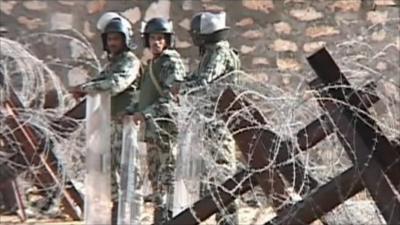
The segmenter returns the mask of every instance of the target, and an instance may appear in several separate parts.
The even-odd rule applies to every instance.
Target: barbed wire
[[[250,191],[242,196],[236,196],[239,207],[239,217],[242,224],[256,224],[265,222],[265,212],[273,206],[277,209],[292,205],[304,197],[303,191],[309,194],[307,175],[311,175],[321,186],[353,165],[350,159],[336,135],[331,135],[309,150],[299,152],[297,132],[324,113],[317,101],[322,99],[314,96],[315,92],[309,89],[307,83],[314,76],[310,68],[306,68],[301,74],[294,72],[284,72],[285,76],[299,80],[289,88],[265,82],[246,72],[237,71],[233,75],[240,79],[235,85],[221,81],[209,86],[207,90],[201,88],[181,97],[175,120],[179,131],[177,147],[179,152],[185,148],[194,155],[185,155],[184,160],[195,159],[200,161],[200,167],[185,168],[183,164],[178,164],[185,173],[180,175],[191,193],[200,193],[200,185],[195,183],[200,175],[202,184],[209,188],[216,186],[222,188],[221,181],[226,180],[239,170],[248,170],[250,175],[264,171],[272,172],[280,166],[296,161],[301,161],[305,174],[301,177],[294,177],[303,181],[300,188],[296,191],[294,181],[285,184],[290,196],[283,196],[279,193],[272,193],[266,197],[259,186],[253,186]],[[21,39],[21,43],[0,37],[1,54],[0,63],[6,87],[12,85],[25,107],[17,109],[19,123],[31,126],[35,133],[41,137],[44,144],[43,154],[51,150],[55,153],[60,163],[60,181],[68,176],[83,194],[83,180],[85,173],[85,141],[83,133],[84,127],[81,121],[70,120],[81,125],[73,132],[65,132],[54,126],[54,122],[76,103],[69,95],[55,72],[48,67],[53,64],[71,69],[77,63],[83,64],[95,71],[100,71],[100,64],[89,42],[83,39],[60,34],[40,33]],[[371,118],[380,128],[382,134],[395,143],[399,143],[400,131],[400,80],[395,75],[400,73],[399,58],[395,57],[398,52],[395,43],[390,42],[380,49],[376,49],[365,40],[359,40],[358,36],[370,34],[375,27],[370,27],[352,39],[336,44],[335,49],[329,49],[334,59],[355,90],[379,97],[379,101],[369,109],[369,114],[363,111],[356,111],[361,115]],[[238,162],[235,171],[228,170],[218,163],[209,149],[223,149],[224,135],[230,135],[229,132],[217,133],[213,126],[221,126],[225,129],[231,128],[239,115],[257,125],[253,128],[273,131],[283,140],[295,143],[293,148],[289,148],[289,159],[278,163],[279,144],[270,149],[270,161],[265,167],[257,170],[249,168],[248,163],[237,148],[235,156]],[[347,200],[344,192],[342,198],[344,203],[322,218],[330,224],[343,224],[354,223],[371,224],[384,223],[383,218],[366,190]],[[41,61],[28,50],[32,46],[38,44],[40,37],[77,42],[90,59],[62,59],[54,61]],[[2,140],[0,159],[0,167],[6,167],[12,171],[25,170],[18,177],[25,183],[32,184],[36,180],[31,176],[44,165],[31,167],[9,160],[13,155],[22,150],[20,145],[13,137],[13,132],[6,124],[5,117],[0,117]],[[222,123],[215,102],[220,94],[229,85],[240,98],[244,98],[253,103],[251,107],[245,108],[229,118],[227,123]],[[53,200],[53,204],[58,207],[61,195],[61,190],[65,184],[55,184],[43,190],[34,190],[46,192],[45,196]],[[50,89],[55,91],[58,104],[53,108],[45,108],[45,95]],[[267,124],[261,124],[248,113],[251,108],[256,108],[266,120]],[[391,72],[379,71],[373,66],[383,61]],[[0,101],[4,101],[9,97],[8,88],[1,88]],[[278,69],[268,68],[268,74],[275,76],[283,75]],[[374,91],[363,86],[372,81],[378,86]],[[240,182],[234,190],[225,190],[232,195],[241,186]],[[211,196],[217,202],[221,196]],[[232,133],[244,132],[250,127]],[[216,177],[222,178],[217,182],[212,180]],[[224,206],[218,205],[221,211],[225,210]],[[206,173],[200,169],[203,165],[206,169]],[[349,105],[342,102],[335,102],[344,105]],[[190,202],[200,199],[195,197]],[[207,224],[214,223],[208,219]],[[273,217],[273,209],[269,212]],[[395,23],[399,20],[388,21]],[[299,168],[292,167],[293,171]]]

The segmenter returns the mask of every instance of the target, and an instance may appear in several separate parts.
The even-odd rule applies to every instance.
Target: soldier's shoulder
[[[124,56],[125,59],[132,60],[138,60],[139,62],[139,58],[131,51],[127,51]]]
[[[132,63],[136,63],[140,62],[139,58],[132,52],[131,51],[127,51],[126,53],[125,51],[117,61],[114,61],[118,64],[122,63],[124,64],[134,62]]]
[[[164,50],[164,51],[162,55],[163,58],[166,58],[174,60],[175,59],[180,59],[181,57],[181,55],[174,49],[168,49]]]
[[[168,66],[172,64],[173,65],[178,65],[182,63],[182,60],[180,55],[176,50],[172,49],[168,49],[164,51],[160,59],[161,64],[164,66]]]

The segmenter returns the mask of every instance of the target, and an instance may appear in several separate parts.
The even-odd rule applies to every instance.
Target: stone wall
[[[86,39],[90,42],[98,56],[102,54],[99,34],[95,28],[97,20],[104,11],[119,11],[130,20],[134,27],[136,33],[135,40],[139,43],[139,47],[136,51],[137,55],[143,59],[150,55],[141,47],[139,32],[141,21],[156,16],[163,16],[171,18],[174,22],[177,39],[177,48],[185,58],[189,68],[194,65],[197,54],[197,49],[193,47],[188,32],[191,17],[195,13],[202,10],[225,10],[227,14],[228,25],[232,27],[230,38],[233,45],[241,52],[241,56],[245,70],[253,73],[256,78],[266,82],[272,82],[277,85],[282,86],[298,83],[302,78],[291,77],[284,74],[302,74],[308,71],[308,66],[305,62],[305,57],[324,45],[334,51],[338,44],[351,40],[355,40],[367,43],[370,48],[379,50],[391,43],[391,57],[397,57],[400,49],[399,0],[218,0],[185,0],[169,1],[165,0],[155,1],[133,0],[77,0],[19,1],[0,0],[0,25],[9,31],[7,37],[23,39],[33,33],[46,31],[68,32],[73,29],[83,34]],[[80,57],[81,52],[74,50],[77,44],[72,41],[68,43],[61,43],[47,40],[47,45],[29,43],[32,50],[42,58],[50,59],[55,51],[59,57],[68,55],[74,58]],[[85,74],[81,67],[72,67],[65,69],[58,68],[63,79],[68,84],[80,82],[76,74]],[[377,62],[372,67],[380,71],[391,71],[391,65],[386,62]],[[340,52],[334,57],[340,57],[346,52]]]

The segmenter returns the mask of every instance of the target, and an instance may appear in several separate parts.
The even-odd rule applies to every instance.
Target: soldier
[[[112,185],[112,199],[113,203],[112,210],[112,223],[116,225],[118,209],[118,185],[117,178],[119,175],[121,150],[122,146],[122,123],[120,117],[133,99],[132,93],[135,87],[133,83],[138,76],[140,65],[140,61],[132,51],[133,47],[131,40],[133,33],[129,22],[115,13],[106,13],[98,20],[98,29],[102,30],[101,38],[102,36],[103,49],[107,52],[108,56],[109,62],[102,71],[88,82],[75,88],[72,91],[75,96],[82,96],[87,93],[94,92],[101,92],[103,91],[110,92],[112,97],[111,102],[112,125],[111,142],[111,153],[112,161],[111,165],[112,171],[111,179]]]
[[[155,205],[154,216],[154,224],[161,224],[168,220],[172,215],[172,208],[175,159],[174,150],[176,143],[177,128],[173,121],[173,111],[179,86],[185,76],[185,69],[179,53],[173,49],[174,45],[174,35],[172,23],[162,18],[154,18],[146,23],[143,34],[143,38],[145,47],[151,49],[152,57],[144,68],[144,72],[138,81],[139,95],[138,102],[130,107],[130,113],[135,123],[145,125],[144,139],[147,144],[147,160],[149,171],[148,175],[153,189],[154,197],[153,201]]]
[[[232,49],[226,39],[229,28],[225,24],[225,12],[216,13],[202,12],[193,17],[191,23],[190,32],[194,44],[199,47],[200,56],[201,58],[197,69],[191,74],[186,85],[189,87],[208,86],[216,83],[216,81],[229,73],[240,69],[240,61],[237,52]],[[231,134],[226,129],[222,120],[217,119],[205,126],[208,128],[206,137],[207,141],[205,147],[210,155],[210,158],[215,160],[214,164],[217,165],[217,168],[206,168],[205,171],[216,171],[215,175],[204,174],[202,188],[201,192],[203,196],[211,192],[210,191],[223,182],[226,177],[220,175],[233,175],[236,169],[235,144]],[[233,203],[219,212],[216,216],[217,224],[222,224],[227,225],[238,224],[237,211],[237,206]],[[223,81],[235,82],[235,74],[225,77]],[[215,101],[217,96],[212,93],[208,93],[211,97],[211,101]],[[207,108],[205,114],[211,114],[213,109]],[[215,145],[216,141],[222,143],[222,146]]]

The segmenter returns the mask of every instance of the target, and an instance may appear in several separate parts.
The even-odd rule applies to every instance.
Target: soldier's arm
[[[94,92],[109,91],[113,96],[123,91],[131,85],[133,81],[137,78],[140,66],[140,62],[137,60],[129,60],[125,62],[117,64],[112,71],[105,71],[98,77],[103,79],[95,79],[81,86],[82,91],[87,92]]]
[[[216,50],[206,55],[202,63],[202,67],[198,69],[197,74],[193,74],[198,78],[196,80],[199,82],[198,85],[202,85],[206,83],[210,83],[221,76],[224,72],[226,68],[225,61],[226,61],[226,57],[223,53],[218,50]]]
[[[137,77],[132,84],[133,92],[131,98],[132,98],[131,103],[127,106],[125,110],[127,114],[131,115],[136,112],[137,106],[138,106],[140,91],[142,90],[140,90],[142,79],[142,77],[144,73],[143,65],[141,64],[140,66],[139,73]]]
[[[184,79],[186,75],[185,69],[183,64],[180,59],[172,59],[166,62],[162,67],[161,72],[161,77],[164,78],[161,82],[160,81],[163,94],[155,103],[147,107],[142,113],[147,117],[154,116],[158,114],[163,115],[167,115],[171,110],[172,105],[170,104],[175,101],[176,101],[178,92],[179,92],[179,87],[181,83]]]

